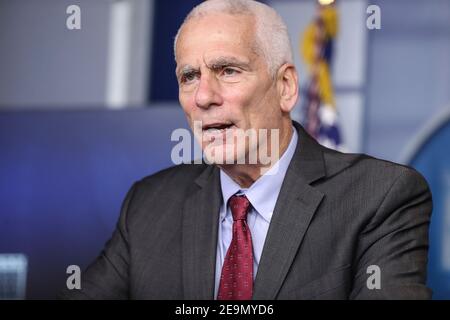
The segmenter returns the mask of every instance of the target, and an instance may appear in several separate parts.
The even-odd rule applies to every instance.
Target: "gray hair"
[[[248,15],[255,18],[256,26],[255,38],[257,51],[258,49],[265,59],[270,73],[274,75],[280,66],[286,63],[293,63],[292,49],[286,25],[277,12],[272,8],[262,3],[251,0],[208,0],[198,5],[191,10],[178,30],[177,34],[174,41],[174,51],[176,59],[176,51],[177,41],[180,34],[180,31],[185,23],[194,18],[198,18],[213,13],[222,13],[232,15]]]

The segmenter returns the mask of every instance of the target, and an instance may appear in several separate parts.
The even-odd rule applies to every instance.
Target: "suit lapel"
[[[253,299],[275,299],[283,283],[311,221],[324,195],[309,184],[325,176],[325,165],[321,147],[305,132],[301,126],[293,122],[299,134],[299,139],[295,153],[287,171],[274,211],[264,246],[254,286]]]
[[[195,189],[190,196],[186,199],[183,214],[182,245],[183,259],[182,257],[183,271],[183,278],[184,298],[197,300],[210,299],[214,299],[215,266],[219,212],[221,201],[221,196],[219,170],[209,165],[196,180],[196,184]]]

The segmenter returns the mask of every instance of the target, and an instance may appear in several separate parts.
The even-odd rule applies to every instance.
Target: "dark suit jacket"
[[[414,169],[359,154],[345,154],[322,147],[309,136],[300,125],[293,122],[299,134],[298,144],[279,195],[268,232],[254,285],[254,299],[429,299],[432,292],[425,286],[428,244],[428,230],[432,207],[431,196],[426,181]],[[65,290],[61,296],[65,298],[124,299],[213,299],[219,211],[221,200],[219,168],[203,164],[186,164],[170,168],[143,179],[133,185],[125,199],[117,227],[100,256],[81,275],[81,290]],[[376,264],[380,269],[381,289],[368,289],[367,282],[369,275],[366,268]]]

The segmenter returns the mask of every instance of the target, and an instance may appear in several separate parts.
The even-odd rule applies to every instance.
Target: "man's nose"
[[[200,108],[208,108],[215,105],[222,105],[222,97],[220,91],[220,86],[217,79],[214,75],[203,74],[200,78],[198,86],[196,92],[195,97],[195,101],[196,105]]]

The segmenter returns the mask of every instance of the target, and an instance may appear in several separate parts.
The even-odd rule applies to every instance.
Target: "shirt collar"
[[[263,175],[258,179],[247,189],[243,189],[222,170],[220,170],[220,177],[223,200],[224,205],[226,205],[230,197],[239,192],[245,194],[255,210],[261,215],[264,220],[270,222],[281,187],[286,173],[295,151],[298,139],[298,135],[295,128],[293,128],[293,133],[289,145],[277,163],[273,166]],[[223,210],[222,213],[221,220],[225,217],[228,210]]]

